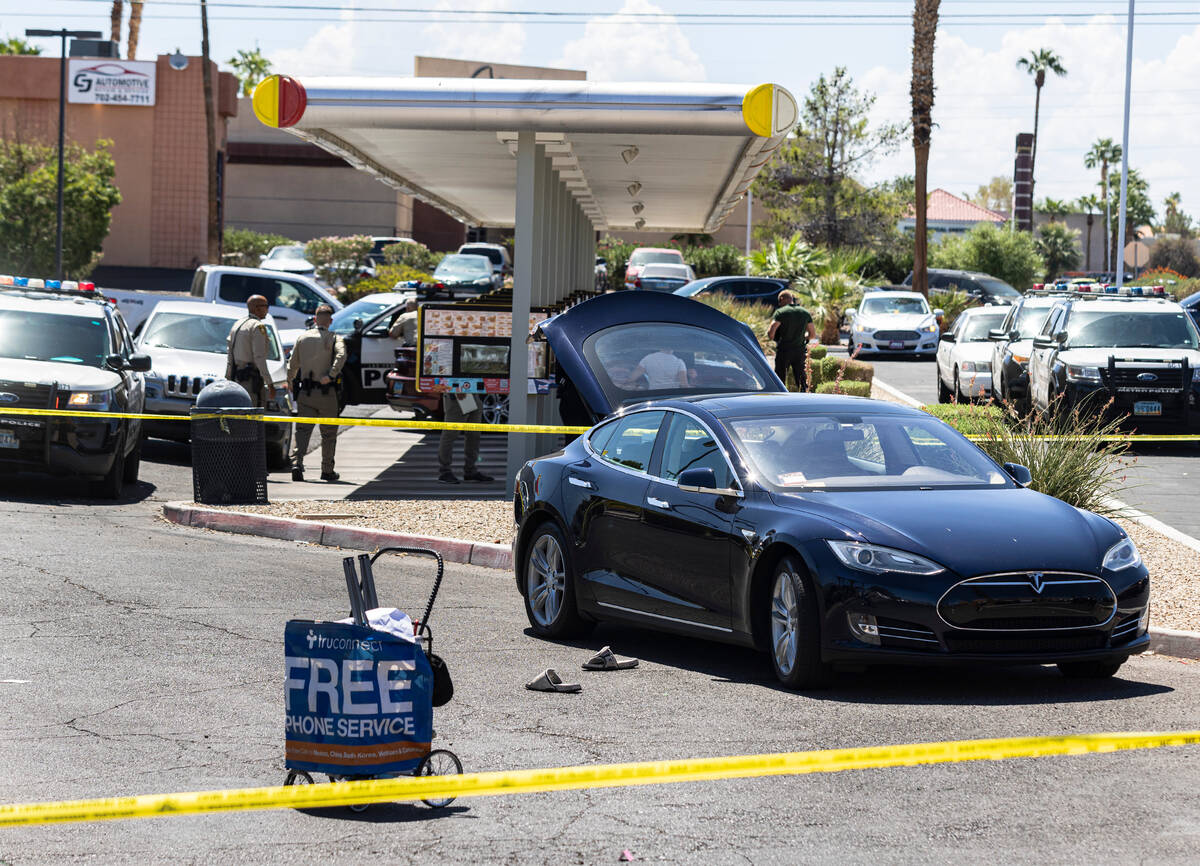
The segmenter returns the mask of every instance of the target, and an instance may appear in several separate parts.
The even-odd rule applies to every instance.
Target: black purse
[[[433,674],[432,695],[432,707],[444,706],[452,700],[454,688],[451,676],[445,661],[439,655],[429,652],[428,659]]]

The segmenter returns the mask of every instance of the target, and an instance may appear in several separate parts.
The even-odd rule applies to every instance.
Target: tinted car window
[[[1132,315],[1123,312],[1076,310],[1068,322],[1069,347],[1128,347],[1197,349],[1197,337],[1185,313],[1172,311],[1150,313],[1143,312]]]
[[[1040,334],[1042,336],[1049,336],[1057,331],[1059,323],[1063,314],[1063,308],[1059,307],[1052,310],[1044,322]]]
[[[990,295],[1002,297],[1020,297],[1020,293],[1016,289],[1000,280],[988,277],[975,278],[975,282]]]
[[[651,251],[643,249],[634,250],[629,260],[629,264],[636,265],[643,265],[651,263],[683,263],[682,253],[670,251]]]
[[[642,472],[647,471],[653,450],[655,440],[664,415],[661,411],[636,413],[617,422],[603,450],[598,452],[601,458],[609,462]]]
[[[869,297],[864,299],[860,308],[861,313],[865,315],[906,314],[918,314],[931,312],[927,303],[922,297]]]
[[[100,367],[108,355],[113,354],[112,338],[108,324],[103,316],[73,316],[16,310],[1,310],[0,315],[0,357],[42,361],[52,361]]]
[[[1014,328],[1020,332],[1020,339],[1030,339],[1039,332],[1040,326],[1044,324],[1049,310],[1048,306],[1027,303],[1023,305],[1016,314],[1016,323],[1006,325],[1010,331]]]
[[[660,475],[667,480],[676,481],[681,472],[689,469],[706,468],[712,469],[716,478],[716,486],[720,488],[732,487],[732,477],[727,463],[712,433],[694,419],[678,413],[673,413],[664,446]]]
[[[219,298],[228,302],[243,304],[253,295],[260,295],[266,298],[270,306],[282,306],[309,315],[315,312],[316,308],[321,302],[321,298],[306,285],[286,279],[243,274],[224,274],[220,276]]]
[[[380,301],[363,298],[353,302],[334,314],[330,328],[333,332],[344,335],[348,335],[354,333],[354,321],[358,319],[365,323],[380,313],[396,305],[394,301]]]
[[[584,343],[583,351],[610,403],[615,406],[633,399],[645,399],[653,393],[719,393],[731,391],[763,391],[767,386],[757,373],[746,348],[719,333],[688,325],[665,323],[639,323],[614,326],[589,336]],[[686,379],[686,386],[679,381],[680,372]]]
[[[987,339],[989,330],[999,328],[1004,318],[1004,314],[983,314],[967,317],[958,333],[957,338],[962,341],[982,341]]]
[[[295,310],[306,315],[314,314],[322,299],[308,287],[300,283],[288,282],[281,282],[275,305]]]
[[[595,429],[588,439],[589,444],[593,451],[600,455],[603,452],[606,444],[611,437],[619,422],[613,422],[601,426]]]
[[[458,250],[460,254],[480,255],[488,258],[494,266],[502,266],[504,262],[503,256],[500,250],[486,247],[470,246],[465,245]]]

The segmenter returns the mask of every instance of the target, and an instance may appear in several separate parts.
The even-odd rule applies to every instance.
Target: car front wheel
[[[536,529],[526,548],[524,567],[524,594],[527,616],[534,632],[542,637],[561,638],[580,636],[590,631],[593,624],[582,619],[577,612],[573,571],[567,555],[567,547],[561,531],[552,523],[544,523]]]
[[[770,645],[769,652],[776,677],[787,687],[795,689],[821,688],[829,683],[831,668],[820,659],[820,620],[818,606],[811,586],[801,566],[791,557],[785,557],[775,569],[769,597]]]

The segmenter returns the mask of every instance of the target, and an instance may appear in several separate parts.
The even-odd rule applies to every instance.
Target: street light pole
[[[61,42],[60,61],[60,79],[58,117],[57,184],[56,211],[56,253],[55,262],[56,278],[61,281],[63,277],[63,264],[64,154],[66,85],[66,62],[67,54],[66,41],[68,37],[83,39],[98,39],[103,35],[97,31],[90,31],[27,29],[25,33],[26,38],[39,37],[59,37]]]
[[[1131,89],[1131,77],[1133,50],[1134,8],[1135,0],[1129,0],[1127,28],[1127,41],[1122,152],[1122,170],[1120,188],[1120,200],[1118,222],[1118,237],[1116,261],[1116,282],[1118,289],[1124,285],[1124,249],[1127,214],[1129,131]]]

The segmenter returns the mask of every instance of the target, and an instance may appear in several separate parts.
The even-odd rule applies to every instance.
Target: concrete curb
[[[1151,640],[1149,649],[1158,654],[1187,659],[1200,660],[1200,633],[1162,628],[1151,628],[1149,631]]]
[[[924,404],[909,395],[890,385],[876,378],[872,379],[872,386],[877,387],[895,399],[904,404],[916,408],[922,408]]]
[[[178,500],[164,504],[162,513],[166,520],[183,526],[308,543],[334,547],[370,551],[389,546],[425,547],[438,551],[446,561],[497,569],[508,570],[512,567],[511,548],[506,545],[432,536],[411,535],[364,528],[206,508]]]

